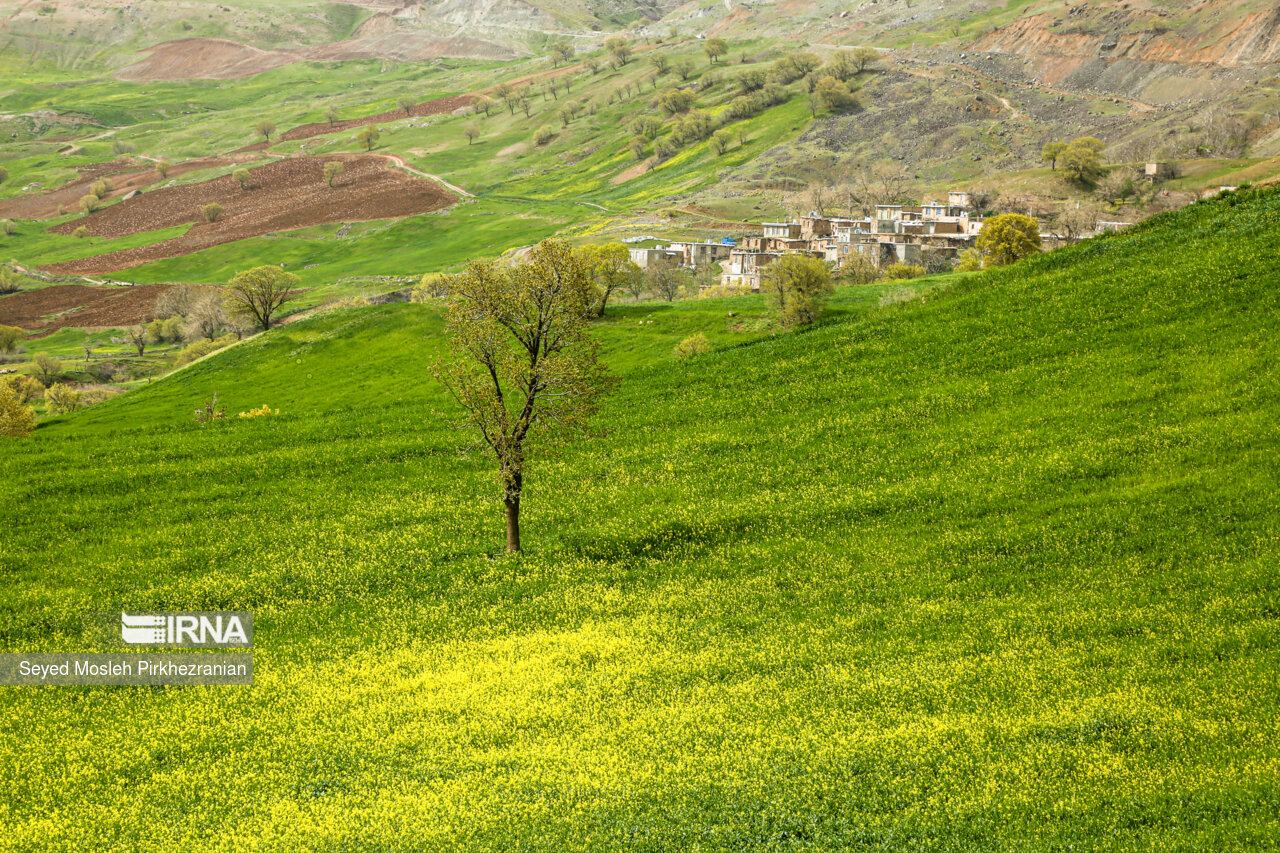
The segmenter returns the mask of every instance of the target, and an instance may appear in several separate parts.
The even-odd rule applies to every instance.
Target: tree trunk
[[[520,496],[518,492],[513,496],[504,497],[506,515],[507,553],[513,553],[520,551],[519,511],[520,503]]]

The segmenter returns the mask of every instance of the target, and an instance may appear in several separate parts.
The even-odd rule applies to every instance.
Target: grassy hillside
[[[83,649],[82,612],[128,608],[253,609],[258,680],[253,688],[9,688],[0,693],[0,828],[16,848],[222,849],[230,838],[263,849],[595,850],[1262,849],[1277,833],[1277,513],[1277,293],[1280,193],[1254,191],[1191,207],[1133,229],[881,309],[876,290],[843,291],[844,312],[803,335],[726,331],[761,310],[752,298],[621,309],[597,331],[623,383],[600,417],[603,434],[537,465],[527,489],[527,554],[500,558],[501,523],[488,462],[431,413],[448,405],[426,375],[438,322],[429,307],[393,306],[330,314],[268,333],[136,392],[43,426],[32,439],[0,446],[4,483],[0,640],[9,649]],[[189,411],[214,389],[236,411],[270,403],[281,416],[196,426]],[[686,363],[670,359],[669,346],[693,329],[706,329],[718,351]]]

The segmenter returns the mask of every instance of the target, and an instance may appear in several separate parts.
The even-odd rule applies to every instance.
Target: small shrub
[[[180,351],[175,360],[175,367],[182,367],[195,361],[230,344],[236,339],[234,335],[227,335],[214,340],[202,339],[195,341]]]
[[[11,352],[15,350],[20,342],[25,339],[25,331],[19,327],[14,326],[0,325],[0,351],[7,352]]]
[[[87,227],[82,225],[76,228],[72,235],[78,239],[85,239],[91,236],[91,235]]]
[[[87,213],[91,213],[99,206],[100,198],[96,195],[91,193],[80,197],[79,204],[82,210]]]
[[[83,403],[82,392],[62,383],[55,383],[45,390],[46,407],[51,414],[58,415],[69,413],[81,407]]]
[[[545,125],[537,129],[534,135],[534,141],[536,145],[543,146],[547,144],[554,138],[555,134],[551,127]]]
[[[709,353],[714,348],[704,333],[697,333],[681,341],[673,350],[674,355],[680,359],[684,359]]]
[[[206,204],[202,209],[202,215],[206,222],[211,224],[216,222],[222,216],[223,210],[222,205],[215,203]]]
[[[887,278],[891,280],[902,280],[915,278],[924,275],[926,271],[923,266],[898,262],[885,268],[884,273]]]
[[[17,224],[11,220],[7,220],[0,221],[0,233],[2,233],[6,236],[12,236],[16,234],[18,230]]]
[[[0,383],[0,436],[17,438],[29,435],[34,429],[34,409],[19,399],[18,395],[9,383]]]
[[[273,410],[265,404],[260,408],[238,413],[238,418],[252,418],[277,415],[280,413],[278,409]]]
[[[248,169],[241,168],[233,171],[232,176],[238,183],[242,190],[248,188],[252,177]]]
[[[226,415],[226,405],[218,406],[218,396],[215,392],[209,400],[202,407],[195,410],[194,415],[195,421],[199,423],[206,423],[215,420],[225,419]]]

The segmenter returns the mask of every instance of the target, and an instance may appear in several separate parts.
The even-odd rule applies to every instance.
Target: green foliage
[[[696,101],[696,95],[692,91],[672,87],[664,90],[655,99],[654,104],[667,115],[674,115],[688,111]]]
[[[694,356],[703,355],[711,352],[713,347],[706,335],[702,333],[698,333],[682,340],[673,350],[673,354],[679,359],[686,359]]]
[[[1102,173],[1102,168],[1100,156],[1105,147],[1104,143],[1094,137],[1083,137],[1073,141],[1060,152],[1059,157],[1069,180],[1081,185],[1087,185],[1096,181]]]
[[[21,342],[25,340],[26,334],[22,328],[14,326],[0,325],[0,352],[13,352]]]
[[[450,344],[450,354],[435,363],[434,374],[465,412],[463,423],[476,429],[497,463],[499,484],[506,513],[508,553],[522,550],[519,522],[523,485],[531,452],[536,446],[584,432],[609,384],[607,372],[598,359],[598,346],[589,333],[586,319],[597,296],[584,260],[565,243],[545,241],[532,249],[526,262],[504,269],[490,263],[474,262],[451,283],[445,332]]]
[[[887,266],[884,270],[884,276],[890,280],[903,280],[915,278],[925,275],[926,271],[923,266],[899,262]]]
[[[710,62],[714,63],[728,53],[728,44],[723,38],[713,37],[706,40],[703,47],[703,51],[708,58]]]
[[[236,337],[232,335],[227,335],[213,340],[202,338],[193,342],[178,352],[174,362],[174,367],[181,367],[198,360],[209,354],[227,346],[236,341]]]
[[[58,415],[70,413],[80,408],[83,404],[83,392],[62,383],[55,383],[46,389],[45,394],[46,408],[51,414]]]
[[[61,361],[46,352],[36,352],[33,357],[33,366],[35,374],[46,387],[50,386],[62,374],[63,366]]]
[[[300,280],[297,275],[285,272],[280,266],[262,265],[240,273],[233,277],[228,285],[225,306],[228,315],[251,321],[265,330],[270,329],[273,320],[283,305],[296,297]]]
[[[818,111],[838,112],[849,111],[857,106],[857,101],[844,82],[834,77],[827,76],[821,78],[816,82],[812,95],[815,115]]]
[[[340,161],[329,161],[324,164],[323,169],[323,173],[324,179],[327,185],[332,188],[337,180],[345,171],[345,165]]]
[[[369,126],[361,130],[357,135],[356,139],[358,145],[366,151],[370,151],[377,146],[381,135],[380,131],[377,127]]]
[[[733,138],[733,134],[726,129],[720,129],[713,134],[710,141],[710,145],[717,155],[723,155],[731,146]]]
[[[0,165],[0,186],[8,180],[9,174],[8,170],[4,167]]]
[[[1023,214],[1006,213],[985,220],[973,247],[982,254],[984,266],[993,267],[1014,263],[1039,251],[1041,243],[1038,220]]]
[[[1043,162],[1050,163],[1052,168],[1056,170],[1057,161],[1067,147],[1067,143],[1057,142],[1050,142],[1045,145],[1042,150],[1041,158]]]
[[[161,180],[167,179],[171,166],[171,164],[167,161],[159,160],[154,165],[154,171],[157,177]]]
[[[223,207],[217,203],[210,203],[203,206],[201,210],[202,216],[206,222],[211,224],[216,222],[221,216],[223,212]]]
[[[45,389],[41,383],[32,376],[19,374],[0,377],[0,383],[8,387],[19,404],[27,404],[35,400],[43,398]]]
[[[544,125],[535,130],[533,140],[537,146],[546,146],[551,140],[555,138],[555,132],[550,126]]]
[[[247,189],[251,183],[252,177],[251,173],[248,169],[242,168],[232,171],[232,177],[239,185],[242,190]]]
[[[834,291],[829,269],[823,261],[807,255],[797,254],[785,254],[766,267],[762,276],[762,290],[769,294],[771,307],[778,322],[785,327],[792,328],[812,324],[821,315],[824,301]]]
[[[276,132],[276,125],[273,121],[264,119],[257,122],[254,127],[256,133],[263,138],[264,141],[269,141],[271,136]]]
[[[22,400],[13,385],[7,381],[0,381],[0,437],[19,438],[29,436],[34,429],[34,410]]]

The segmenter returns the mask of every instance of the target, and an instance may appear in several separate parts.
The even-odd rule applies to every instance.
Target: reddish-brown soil
[[[323,157],[297,157],[284,159],[253,169],[250,185],[244,190],[231,175],[204,182],[155,190],[52,228],[55,233],[69,234],[84,225],[91,235],[113,238],[191,223],[195,223],[184,235],[155,244],[52,265],[44,268],[59,274],[95,275],[109,273],[157,260],[181,256],[213,246],[264,234],[326,223],[389,219],[417,215],[450,206],[456,197],[437,184],[389,167],[385,158],[379,156],[331,155]],[[331,189],[323,179],[323,163],[333,160],[344,160],[346,172]],[[203,222],[202,207],[211,203],[222,205],[223,215],[214,223]]]
[[[117,198],[137,189],[142,189],[161,181],[151,165],[146,168],[138,168],[147,165],[146,161],[118,160],[112,162],[81,167],[79,177],[57,189],[42,194],[11,198],[0,202],[0,218],[19,219],[47,219],[78,210],[80,199],[88,193],[89,186],[101,177],[110,176],[115,188],[106,198]],[[168,180],[193,171],[230,165],[234,160],[223,158],[200,158],[171,165]]]
[[[17,326],[28,331],[52,332],[67,326],[86,328],[118,328],[151,320],[155,300],[172,285],[141,285],[126,287],[93,287],[82,285],[59,285],[40,289],[25,291],[0,298],[0,324]]]
[[[408,117],[403,110],[395,110],[357,119],[341,120],[332,124],[326,122],[301,125],[286,132],[280,137],[281,141],[300,140],[320,135],[340,132],[358,127],[390,122]],[[409,112],[413,116],[428,116],[452,112],[469,104],[473,96],[461,95],[432,100],[414,105]]]
[[[149,49],[146,58],[116,72],[116,78],[129,81],[144,81],[190,79],[229,79],[249,76],[297,61],[299,57],[283,52],[267,51],[224,39],[191,38],[166,42]]]

